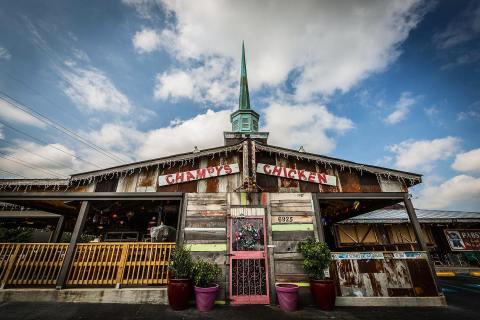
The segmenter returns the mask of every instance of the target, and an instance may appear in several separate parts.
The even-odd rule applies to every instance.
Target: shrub
[[[193,265],[193,261],[191,256],[190,251],[183,246],[177,246],[174,250],[171,256],[169,267],[170,275],[172,279],[188,279],[191,277]]]
[[[200,259],[194,263],[193,270],[193,279],[195,286],[205,288],[214,286],[221,272],[221,270],[217,264]]]
[[[332,260],[330,251],[326,243],[315,240],[315,239],[310,238],[306,240],[299,243],[299,252],[304,256],[304,260],[303,265],[305,272],[313,279],[317,280],[321,280],[325,279],[324,270],[329,267]]]

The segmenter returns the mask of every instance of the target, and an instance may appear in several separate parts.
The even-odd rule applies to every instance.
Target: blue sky
[[[363,2],[281,1],[157,1],[151,0],[97,1],[8,1],[2,1],[0,13],[0,168],[1,177],[53,177],[160,156],[221,145],[223,141],[222,132],[230,127],[228,116],[237,105],[241,41],[245,41],[252,107],[261,114],[261,127],[270,133],[270,143],[295,149],[303,145],[307,151],[365,163],[395,168],[424,174],[424,183],[412,190],[416,207],[480,211],[480,143],[479,138],[480,108],[480,4],[476,1],[367,1]]]

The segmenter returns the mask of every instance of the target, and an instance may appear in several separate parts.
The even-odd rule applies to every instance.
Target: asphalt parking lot
[[[370,320],[374,319],[411,320],[418,319],[427,320],[478,319],[478,314],[480,310],[480,279],[468,276],[458,276],[451,278],[444,278],[440,280],[449,305],[445,308],[373,308],[348,307],[338,308],[331,312],[324,312],[314,308],[307,308],[291,313],[285,313],[277,307],[261,306],[217,306],[212,312],[204,313],[197,312],[193,307],[185,311],[176,312],[165,306],[147,305],[93,304],[67,303],[5,303],[0,305],[0,319],[4,320],[17,319],[43,319],[47,320],[86,319],[163,319],[226,319],[230,320],[241,319],[328,319],[348,320],[361,319]]]

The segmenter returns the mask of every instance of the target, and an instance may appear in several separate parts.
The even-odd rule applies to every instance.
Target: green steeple
[[[238,110],[231,114],[232,132],[250,133],[254,133],[258,132],[259,114],[252,110],[250,106],[250,100],[249,95],[247,75],[244,43],[242,41],[242,51],[241,72],[240,85],[239,106]]]
[[[239,105],[239,109],[250,109],[250,102],[248,86],[247,72],[245,58],[245,51],[244,44],[242,41],[242,54],[241,71],[240,88]]]

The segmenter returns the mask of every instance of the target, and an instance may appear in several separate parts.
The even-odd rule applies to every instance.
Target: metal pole
[[[405,193],[404,198],[405,207],[411,223],[415,233],[416,239],[422,251],[426,252],[427,256],[427,260],[437,292],[441,295],[443,295],[438,280],[432,260],[427,246],[424,237],[424,235],[419,222],[416,215],[415,210],[411,201],[408,193]]]
[[[50,242],[57,243],[60,241],[64,226],[65,217],[62,215],[61,215],[58,220],[53,235],[50,240]]]
[[[318,236],[318,240],[322,242],[325,242],[324,228],[323,227],[321,216],[321,210],[320,210],[318,197],[313,194],[312,193],[312,198],[314,210],[314,213],[316,221]]]
[[[56,289],[59,290],[65,288],[65,286],[67,279],[71,263],[72,263],[74,256],[76,245],[84,227],[88,213],[90,204],[89,201],[82,201],[78,216],[75,225],[68,248],[67,249],[65,256],[56,284]]]

